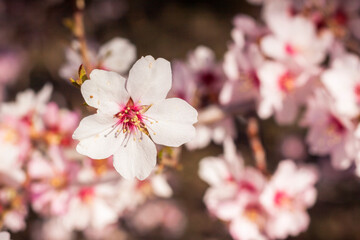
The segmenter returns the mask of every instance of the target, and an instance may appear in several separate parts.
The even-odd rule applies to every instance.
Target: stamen
[[[104,137],[107,137],[121,124],[118,122],[111,126],[112,129],[106,134],[105,133]]]

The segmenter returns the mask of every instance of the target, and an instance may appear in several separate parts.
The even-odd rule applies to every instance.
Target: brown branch
[[[256,163],[257,168],[261,171],[261,172],[266,173],[267,164],[266,161],[266,155],[263,147],[259,137],[259,128],[257,120],[254,118],[249,118],[248,121],[247,133],[251,148],[252,148],[253,153]]]
[[[79,42],[80,46],[80,51],[83,63],[83,64],[88,75],[92,71],[91,60],[90,62],[88,51],[85,34],[84,19],[85,0],[75,0],[75,3],[76,9],[74,13],[74,27],[73,31],[75,36]]]

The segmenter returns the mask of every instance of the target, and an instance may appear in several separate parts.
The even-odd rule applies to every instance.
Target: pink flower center
[[[253,86],[257,89],[261,88],[260,87],[260,85],[261,83],[259,78],[258,75],[255,70],[251,70],[253,71],[250,71],[249,76],[252,81]]]
[[[287,72],[280,76],[280,77],[278,81],[279,86],[281,90],[282,91],[286,93],[292,92],[294,90],[295,86],[295,80],[294,75],[289,72]]]
[[[339,25],[344,26],[348,23],[348,16],[344,10],[342,9],[338,9],[335,13],[333,19],[334,17],[335,22]]]
[[[244,212],[244,215],[247,219],[256,224],[260,227],[262,227],[265,222],[264,214],[262,209],[258,204],[254,203],[255,204],[249,204],[246,208]]]
[[[297,51],[295,47],[288,43],[285,45],[285,50],[288,55],[293,56],[297,53]]]
[[[56,189],[59,190],[63,188],[67,185],[67,181],[66,176],[62,175],[64,174],[60,174],[56,176],[55,176],[50,180],[50,184]]]
[[[338,135],[342,135],[346,130],[345,126],[343,125],[339,119],[332,115],[329,116],[328,125],[328,129],[329,133],[334,133]]]
[[[111,131],[104,136],[106,137],[115,131],[115,137],[118,137],[121,133],[125,134],[126,141],[125,146],[131,135],[136,133],[137,130],[142,134],[145,134],[149,136],[149,130],[151,130],[148,125],[145,124],[146,121],[151,124],[155,122],[158,123],[158,121],[152,120],[143,114],[148,110],[150,106],[140,105],[134,104],[131,98],[126,105],[121,107],[119,112],[114,115],[114,118],[118,118],[116,122],[112,127]],[[142,135],[141,135],[141,136],[140,141],[142,139]],[[155,135],[155,132],[152,133]]]
[[[277,191],[274,197],[274,202],[275,206],[280,207],[285,207],[290,205],[291,203],[291,199],[287,194],[286,192],[282,191]]]
[[[81,200],[82,201],[86,203],[90,202],[93,198],[95,194],[94,188],[90,187],[87,187],[80,189],[79,193],[78,193]]]
[[[118,122],[117,123],[122,125],[122,129],[123,133],[136,131],[135,130],[137,129],[143,131],[146,129],[144,122],[144,120],[141,112],[142,108],[141,106],[133,105],[129,105],[122,107],[122,109],[114,116],[118,118]]]
[[[204,71],[199,74],[199,79],[202,84],[206,86],[211,86],[216,83],[217,79],[216,75],[213,72],[209,71]]]
[[[355,86],[354,91],[356,99],[357,102],[360,103],[360,83],[359,83]]]

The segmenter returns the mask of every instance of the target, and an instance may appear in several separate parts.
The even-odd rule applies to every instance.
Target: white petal
[[[131,179],[135,177],[142,180],[148,177],[156,164],[156,159],[157,153],[155,145],[146,134],[142,134],[142,140],[140,140],[141,136],[141,133],[137,133],[131,136],[126,145],[122,145],[114,155],[113,165],[118,172],[126,179]],[[134,141],[133,136],[135,139]]]
[[[172,76],[170,64],[167,60],[161,58],[155,59],[151,56],[146,56],[138,60],[131,69],[129,73],[129,76],[126,87],[132,98],[136,103],[140,101],[142,105],[149,105],[165,99],[166,96],[171,87],[172,81]]]
[[[136,49],[134,45],[130,43],[127,39],[116,37],[108,42],[100,48],[99,53],[99,57],[102,61],[102,65],[107,69],[121,73],[122,73],[128,70],[131,64],[135,61],[136,55]]]
[[[125,79],[117,73],[113,72],[95,69],[91,72],[90,76],[90,80],[84,82],[81,87],[81,92],[87,104],[100,110],[105,103],[113,102],[119,104],[126,104],[129,98],[129,94],[127,92],[125,88]],[[118,109],[114,109],[114,115]]]
[[[156,175],[152,177],[151,182],[152,187],[155,195],[161,197],[168,198],[172,196],[173,192],[167,181],[163,175]]]
[[[277,39],[275,37],[271,36],[265,36],[261,42],[261,50],[268,56],[277,59],[283,59],[286,57],[286,53],[285,53],[283,44]]]
[[[157,104],[154,104],[144,115],[150,119],[153,124],[147,124],[149,132],[154,142],[163,145],[176,147],[181,145],[191,140],[195,137],[195,129],[193,125],[197,120],[197,111],[185,101],[177,98],[170,98],[162,101]]]
[[[114,210],[108,205],[104,199],[100,198],[96,198],[92,204],[93,208],[92,217],[91,215],[92,221],[91,219],[92,226],[96,229],[104,229],[106,226],[116,222],[118,218],[116,211],[112,211]]]
[[[202,180],[206,181],[209,185],[214,186],[221,186],[228,178],[232,177],[224,160],[220,158],[216,157],[205,157],[200,161],[199,166],[198,174]]]
[[[36,97],[36,108],[40,111],[44,110],[45,106],[45,105],[50,99],[51,95],[53,91],[53,86],[50,84],[46,84],[39,92]],[[38,109],[39,108],[41,109]]]
[[[82,119],[78,127],[74,132],[72,137],[75,139],[80,140],[97,134],[107,129],[110,129],[112,125],[116,124],[116,119],[111,116],[103,114],[94,114],[89,116]]]
[[[99,120],[94,117],[100,115],[97,114],[87,117],[88,118],[94,116],[92,119],[88,119],[87,122],[93,124],[92,126],[97,126],[96,131],[89,127],[87,127],[92,125],[84,125],[81,129],[80,127],[76,130],[74,134],[80,141],[76,148],[79,153],[87,156],[94,159],[103,159],[109,157],[115,153],[119,149],[121,145],[124,141],[124,136],[123,132],[118,135],[115,134],[117,129],[114,130],[110,122],[106,123],[109,125],[107,125],[97,122]],[[85,131],[89,129],[89,133]],[[82,122],[86,119],[85,117]]]

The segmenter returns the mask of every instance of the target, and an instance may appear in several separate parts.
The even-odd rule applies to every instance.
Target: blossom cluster
[[[206,147],[212,141],[220,145],[229,137],[236,137],[233,120],[227,114],[240,114],[249,110],[248,106],[253,106],[260,119],[267,119],[273,116],[278,124],[283,125],[296,123],[308,129],[306,139],[311,154],[321,156],[331,156],[332,165],[338,169],[346,169],[355,164],[358,175],[360,132],[358,117],[360,112],[359,97],[359,56],[352,52],[347,43],[359,37],[359,15],[357,11],[360,7],[358,1],[309,1],[272,0],[264,1],[262,11],[263,24],[246,15],[239,15],[234,18],[234,27],[231,32],[232,40],[222,62],[216,62],[214,54],[209,48],[202,46],[190,53],[186,62],[177,60],[173,62],[174,74],[174,94],[185,99],[195,105],[200,112],[196,138],[186,145],[190,149]]]
[[[1,228],[15,232],[26,229],[26,220],[30,205],[34,212],[43,218],[41,232],[34,232],[36,239],[74,239],[73,230],[84,231],[88,234],[90,239],[93,235],[99,237],[104,234],[100,230],[116,226],[120,218],[124,218],[149,199],[158,198],[169,198],[172,194],[172,190],[164,174],[153,174],[146,181],[132,180],[125,180],[118,175],[112,166],[112,158],[106,158],[97,161],[79,154],[75,151],[76,141],[72,139],[72,135],[80,120],[80,112],[61,108],[54,102],[50,101],[52,90],[52,85],[46,85],[37,93],[31,90],[27,90],[18,94],[14,102],[2,102],[0,113],[1,122],[0,129],[0,152],[2,160],[0,164],[0,199],[1,203],[0,214]],[[177,205],[171,204],[167,208],[176,211]],[[178,216],[182,222],[183,215]]]
[[[212,140],[218,144],[227,144],[228,139],[236,139],[234,117],[253,110],[260,119],[274,118],[279,125],[294,124],[307,128],[306,141],[310,154],[320,156],[329,156],[334,169],[343,170],[353,167],[356,175],[360,176],[359,148],[360,144],[359,106],[359,57],[354,51],[352,43],[359,39],[359,13],[360,3],[356,1],[313,1],[271,0],[267,1],[248,1],[252,3],[262,4],[262,23],[249,16],[240,14],[234,18],[231,34],[232,40],[222,62],[217,62],[214,54],[208,47],[200,46],[190,53],[186,61],[173,61],[175,95],[183,98],[195,105],[200,112],[196,138],[185,146],[191,149],[206,147]],[[224,157],[203,159],[200,165],[200,176],[211,185],[205,195],[204,200],[209,211],[218,218],[230,222],[229,229],[232,236],[236,239],[283,239],[289,236],[295,236],[308,228],[309,217],[304,211],[315,203],[316,191],[314,187],[317,177],[316,171],[307,167],[298,168],[291,160],[281,161],[274,175],[270,177],[256,169],[244,166],[232,166],[234,161],[243,162],[238,156],[237,160],[226,158],[226,152]]]
[[[314,166],[303,166],[299,167],[291,160],[284,160],[279,163],[278,167],[273,176],[268,176],[257,169],[249,166],[244,166],[244,161],[241,155],[237,153],[233,142],[227,140],[224,145],[224,155],[217,157],[206,157],[200,161],[199,176],[210,185],[205,194],[204,201],[210,213],[220,219],[229,222],[229,229],[230,233],[234,239],[284,239],[290,236],[295,236],[306,230],[311,219],[305,210],[314,205],[316,198],[317,192],[314,186],[318,178],[318,174]]]

